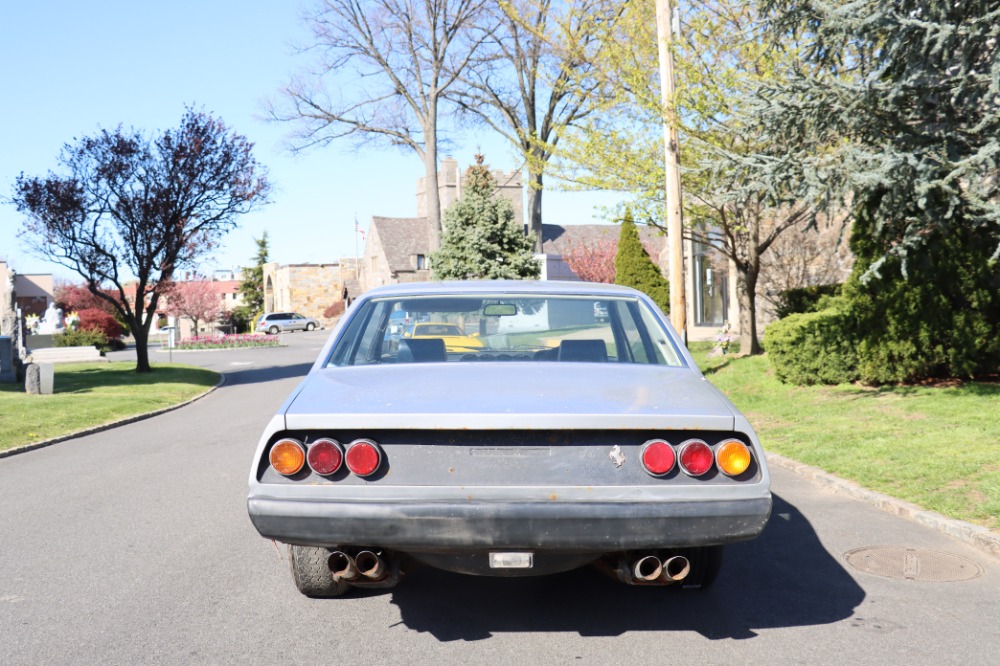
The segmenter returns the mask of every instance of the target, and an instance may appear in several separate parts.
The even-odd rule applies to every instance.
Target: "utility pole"
[[[665,111],[663,131],[665,148],[665,177],[667,248],[669,257],[670,307],[670,321],[685,342],[687,338],[686,309],[682,231],[682,208],[679,163],[679,142],[675,101],[673,63],[671,46],[673,15],[671,0],[655,0],[662,105]]]

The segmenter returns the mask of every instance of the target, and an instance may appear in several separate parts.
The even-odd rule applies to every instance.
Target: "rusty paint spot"
[[[548,496],[549,501],[550,500],[553,501],[557,500],[557,494],[555,493],[553,493]]]
[[[473,495],[469,495],[468,494],[467,499],[470,500],[470,501],[474,499],[474,497]]]
[[[450,475],[451,474],[454,474],[455,470],[455,468],[454,467],[450,467],[448,471]]]

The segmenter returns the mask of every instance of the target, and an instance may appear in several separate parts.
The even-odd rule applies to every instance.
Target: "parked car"
[[[296,313],[284,312],[277,313],[265,313],[258,318],[256,329],[257,332],[265,332],[273,335],[283,331],[291,331],[298,330],[311,331],[319,327],[318,322],[314,319]]]
[[[355,587],[392,587],[414,562],[463,573],[503,576],[551,574],[593,563],[626,584],[704,587],[717,577],[724,545],[758,536],[772,509],[769,476],[761,446],[747,419],[702,375],[674,330],[647,296],[630,288],[598,284],[510,281],[391,285],[370,290],[355,302],[311,369],[261,435],[249,477],[248,514],[261,536],[288,544],[293,581],[309,597],[336,597]],[[432,322],[463,321],[466,330],[480,331],[481,348],[448,351],[444,337],[409,337],[390,345],[392,313],[403,311]],[[608,321],[593,322],[595,298],[608,305]]]
[[[447,352],[474,351],[484,347],[484,343],[476,337],[467,335],[463,329],[456,324],[437,322],[422,322],[410,325],[401,337],[411,339],[443,339]]]

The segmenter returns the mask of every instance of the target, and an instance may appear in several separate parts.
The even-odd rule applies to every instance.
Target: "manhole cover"
[[[969,580],[981,576],[983,572],[979,565],[963,557],[943,552],[894,546],[860,548],[849,552],[845,556],[849,564],[862,571],[885,577],[905,580],[935,582],[951,582]]]

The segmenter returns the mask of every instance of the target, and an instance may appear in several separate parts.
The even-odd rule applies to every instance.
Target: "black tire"
[[[329,598],[343,595],[351,586],[346,581],[334,579],[329,566],[329,551],[323,548],[289,545],[288,550],[290,566],[294,582],[298,590],[304,595],[311,598]]]
[[[720,571],[723,558],[723,545],[692,548],[686,553],[691,565],[691,571],[681,584],[684,589],[706,590],[713,584]]]
[[[278,334],[279,330],[280,329],[276,326],[270,326],[272,327],[268,328],[268,332],[270,335],[274,335]]]
[[[312,323],[308,323],[306,326],[306,331],[309,332],[313,331],[315,329],[315,325]]]

